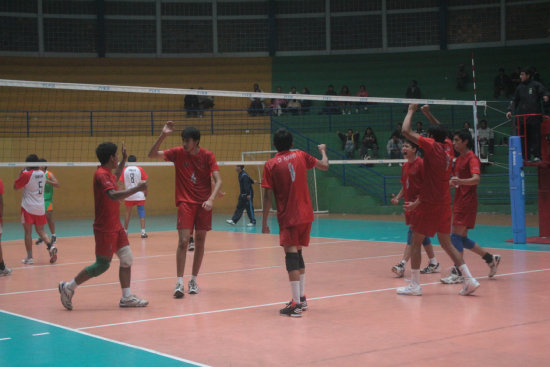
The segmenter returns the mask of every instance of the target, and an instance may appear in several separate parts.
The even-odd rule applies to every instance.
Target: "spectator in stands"
[[[271,101],[271,105],[272,113],[277,116],[281,116],[283,112],[287,105],[287,100],[286,100],[282,98],[273,98]],[[276,89],[276,93],[281,94],[283,94],[282,89],[279,85]]]
[[[188,117],[197,117],[199,110],[199,100],[197,95],[186,95],[184,98],[184,109],[186,110],[187,116]]]
[[[312,100],[303,99],[299,102],[301,102],[301,109],[302,113],[309,113],[312,106],[313,102]],[[307,95],[311,94],[308,88],[306,87],[304,87],[301,94],[306,95]]]
[[[366,102],[359,102],[354,106],[356,106],[355,111],[357,113],[359,113],[360,110],[368,111],[368,106],[367,108],[368,103]],[[369,95],[368,91],[366,89],[365,85],[360,85],[359,88],[359,90],[357,94],[358,97],[368,97]]]
[[[459,90],[465,90],[466,84],[468,80],[468,76],[465,69],[465,65],[464,64],[460,64],[456,75],[456,88]]]
[[[301,113],[301,101],[298,99],[292,99],[288,101],[286,110],[294,115],[297,115]],[[290,91],[289,94],[294,94],[294,95],[298,94],[295,86],[293,86]]]
[[[251,103],[248,110],[249,115],[254,116],[259,115],[263,115],[265,107],[264,100],[263,98],[252,97],[251,99]],[[263,91],[262,91],[257,83],[256,82],[253,86],[253,92],[258,93],[263,93]]]
[[[469,132],[472,137],[474,137],[474,131],[471,127],[469,123],[470,122],[464,122],[463,127],[463,129]]]
[[[542,84],[531,79],[535,71],[531,68],[526,68],[521,71],[520,75],[521,83],[515,90],[514,95],[507,112],[506,116],[509,120],[514,112],[516,115],[533,114],[542,114],[542,109],[541,98],[547,104],[550,99],[550,94]],[[542,116],[531,116],[526,118],[526,131],[524,132],[524,119],[520,117],[519,130],[520,135],[526,135],[526,148],[528,156],[523,158],[535,162],[539,162],[541,155],[540,149],[541,139],[541,128]],[[525,149],[522,149],[522,153],[525,153]]]
[[[487,148],[488,146],[488,153],[493,156],[494,152],[494,132],[488,125],[487,121],[484,119],[481,120],[477,131],[478,135],[478,140],[481,150],[481,157],[486,159]]]
[[[200,117],[202,117],[204,113],[204,110],[213,108],[214,106],[214,96],[200,95],[198,96],[199,116]],[[204,87],[200,87],[197,89],[202,90],[203,88]]]
[[[499,74],[495,77],[494,82],[494,98],[505,97],[509,97],[512,92],[512,81],[509,76],[505,74],[504,68],[499,68]]]
[[[405,142],[405,139],[403,135],[402,134],[402,125],[401,123],[397,123],[395,130],[393,131],[391,137],[390,135],[390,140],[392,135],[397,134],[397,135],[402,143]]]
[[[418,87],[418,83],[416,80],[412,80],[410,85],[409,86],[406,91],[406,98],[411,98],[420,99],[422,95],[421,92],[420,88]]]
[[[367,127],[364,134],[362,140],[361,138],[360,157],[363,159],[378,158],[378,151],[379,149],[377,139],[371,127]]]
[[[327,114],[337,114],[339,109],[338,110],[338,106],[337,102],[333,101],[326,101],[322,113]],[[334,91],[334,87],[331,83],[331,85],[329,85],[327,90],[324,95],[331,96],[336,96],[337,94],[335,90]]]
[[[342,115],[343,114],[351,114],[352,104],[352,102],[348,101],[341,101],[339,103]],[[350,97],[351,93],[348,86],[344,85],[341,89],[340,96],[346,97]]]
[[[417,121],[419,122],[416,122],[416,127],[415,132],[419,134],[420,136],[427,137],[427,133],[426,132],[423,128],[423,125],[421,121]]]
[[[516,90],[517,86],[521,83],[520,76],[520,74],[522,69],[519,65],[514,72],[512,72],[510,76],[512,84],[512,93]]]
[[[398,133],[393,133],[387,144],[387,154],[389,159],[401,159],[403,158],[402,151],[402,142],[399,137]]]
[[[359,141],[360,133],[357,131],[354,133],[352,129],[348,129],[345,135],[339,131],[337,131],[337,134],[340,139],[342,143],[342,150],[344,151],[346,158],[353,158],[355,150],[357,150]]]

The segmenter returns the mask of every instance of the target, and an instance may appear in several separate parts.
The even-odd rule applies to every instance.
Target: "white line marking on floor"
[[[231,308],[193,313],[168,316],[146,319],[129,321],[125,322],[97,325],[79,328],[76,330],[85,330],[108,327],[114,326],[127,325],[148,322],[171,319],[212,314],[258,308],[269,307],[286,303],[286,301],[281,301],[279,302],[275,302],[263,304]],[[318,300],[342,297],[368,294],[395,290],[400,287],[392,287],[390,288],[386,288],[362,291],[338,294],[310,298],[307,300]],[[517,275],[541,272],[550,271],[550,268],[544,269],[534,270],[496,275],[496,277],[512,276]],[[430,283],[423,283],[422,286],[442,284],[439,282],[432,282]],[[476,279],[489,278],[486,276],[484,277],[477,277]]]
[[[0,341],[10,340],[13,338],[7,337],[5,338],[0,338]]]
[[[32,336],[37,336],[48,335],[51,333],[47,332],[42,333],[32,334]]]

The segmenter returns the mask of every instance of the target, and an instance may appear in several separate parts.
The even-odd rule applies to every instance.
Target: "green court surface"
[[[0,366],[5,367],[40,366],[72,367],[77,366],[153,366],[157,367],[190,366],[205,366],[201,364],[194,363],[156,352],[96,336],[38,320],[13,314],[0,310]]]

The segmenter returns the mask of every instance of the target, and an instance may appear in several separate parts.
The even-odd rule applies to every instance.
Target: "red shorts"
[[[145,205],[145,200],[140,200],[142,201],[125,201],[125,205],[128,207],[138,206],[143,205]]]
[[[190,229],[201,230],[210,231],[212,224],[212,210],[208,211],[203,208],[201,204],[189,204],[191,203],[180,202],[177,206],[177,229]]]
[[[35,215],[28,212],[22,207],[21,208],[21,222],[24,224],[33,224],[36,226],[43,226],[47,223],[47,219],[45,214],[41,215]]]
[[[472,229],[475,227],[477,211],[476,209],[474,210],[470,210],[454,211],[453,214],[453,225],[457,225],[464,226],[468,229]]]
[[[101,256],[107,258],[112,258],[113,254],[117,252],[121,248],[125,246],[129,245],[129,241],[126,232],[122,229],[116,232],[103,232],[94,230],[95,244],[95,256]]]
[[[280,245],[284,247],[294,246],[298,246],[307,247],[310,241],[310,235],[312,223],[305,223],[294,226],[280,229]]]
[[[451,225],[452,213],[450,204],[442,204],[420,203],[412,219],[411,227],[413,231],[424,235],[428,237],[433,237],[436,233],[449,234],[451,233]]]
[[[0,235],[1,235],[3,230],[2,223],[2,219],[0,216]]]

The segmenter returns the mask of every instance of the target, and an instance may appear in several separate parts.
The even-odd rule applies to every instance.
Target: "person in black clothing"
[[[541,98],[548,104],[550,95],[542,84],[536,81],[532,80],[533,69],[526,68],[521,71],[520,76],[521,82],[515,90],[514,95],[507,112],[506,116],[509,120],[514,112],[515,115],[534,114],[542,114],[542,109]],[[527,156],[522,158],[535,162],[540,161],[541,128],[542,116],[531,116],[525,118],[526,126],[526,130],[524,133],[524,120],[521,116],[515,123],[519,123],[519,131],[520,135],[526,135],[525,141],[527,152]],[[525,147],[521,152],[525,155]]]
[[[342,149],[345,153],[346,158],[353,158],[355,150],[357,150],[359,145],[360,133],[357,131],[354,133],[352,129],[348,129],[345,135],[339,131],[337,131],[337,134],[342,143]]]
[[[416,80],[412,80],[410,86],[407,88],[406,93],[406,98],[411,98],[420,99],[422,94],[420,88],[418,87],[418,83]]]
[[[199,99],[197,95],[186,95],[184,98],[184,109],[185,109],[187,113],[187,117],[196,117],[198,116],[199,108]]]
[[[338,102],[332,101],[325,101],[325,105],[322,111],[323,114],[337,114],[339,113]],[[338,93],[334,90],[334,86],[333,85],[329,85],[327,90],[324,95],[331,96],[336,96],[337,94]]]
[[[253,190],[252,185],[257,182],[250,178],[250,177],[246,171],[244,171],[244,165],[239,165],[235,167],[238,174],[238,178],[240,187],[240,192],[236,209],[231,219],[226,220],[227,224],[235,225],[240,219],[242,215],[245,209],[251,222],[246,225],[252,227],[256,225],[256,220],[254,215],[253,200]]]

